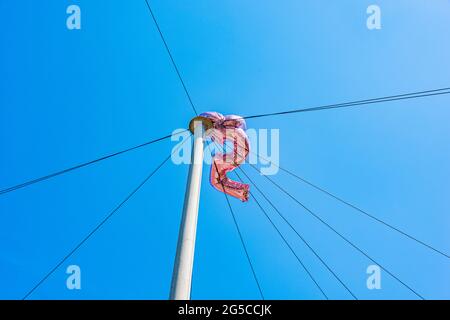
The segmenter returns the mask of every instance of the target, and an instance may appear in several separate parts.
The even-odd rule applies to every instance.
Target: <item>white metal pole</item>
[[[194,256],[199,203],[204,151],[203,135],[204,129],[204,124],[202,118],[199,117],[192,119],[190,127],[194,134],[193,148],[190,167],[187,184],[182,217],[180,228],[171,286],[170,295],[170,300],[190,300],[190,295]]]

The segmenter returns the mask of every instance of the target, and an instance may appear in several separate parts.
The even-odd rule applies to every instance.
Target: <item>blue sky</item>
[[[353,1],[168,1],[152,0],[151,4],[198,110],[247,115],[300,108],[449,86],[450,3],[442,0]],[[194,116],[143,0],[116,1],[13,1],[0,2],[0,56],[0,189],[171,133],[173,129],[185,127]],[[444,251],[450,252],[450,199],[450,156],[449,97],[441,96],[354,108],[248,120],[248,128],[280,128],[280,165],[300,175]],[[0,298],[19,299],[168,155],[174,144],[168,140],[0,197]],[[166,299],[168,295],[188,167],[168,164],[30,297],[40,299]],[[450,298],[450,261],[377,224],[280,172],[274,178],[294,195],[426,298]],[[208,167],[205,167],[197,239],[192,299],[256,299],[260,297],[223,196],[208,185]],[[319,299],[323,297],[252,201],[245,204],[231,200],[265,297],[275,299]],[[366,289],[366,269],[370,262],[248,168],[244,167],[303,235],[360,299],[414,299],[414,295],[388,275],[382,272],[382,290]],[[346,299],[351,297],[265,203],[280,229],[331,299]],[[382,9],[382,30],[370,31],[366,28],[366,7],[376,2]],[[66,7],[72,3],[82,7],[82,30],[69,31],[66,27]],[[72,263],[82,267],[82,290],[67,290],[65,268]]]

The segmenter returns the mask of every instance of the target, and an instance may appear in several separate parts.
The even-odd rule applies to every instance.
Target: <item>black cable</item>
[[[329,298],[319,284],[312,274],[299,257],[278,228],[270,217],[260,203],[253,194],[249,192],[252,196],[255,202],[266,217],[277,232],[291,252],[295,257],[299,263],[303,268],[319,290],[326,299],[327,300],[329,300]],[[237,176],[241,182],[243,182],[241,178],[238,173],[235,170],[234,172]]]
[[[359,300],[356,296],[349,288],[339,277],[328,265],[304,238],[286,218],[266,195],[246,173],[243,169],[239,167],[240,171],[245,175],[250,182],[258,191],[271,206],[295,233],[310,250],[328,270],[339,282],[350,294],[355,300]],[[242,180],[236,172],[236,174],[242,182]]]
[[[450,259],[450,255],[447,254],[420,240],[413,236],[371,214],[341,198],[322,188],[305,179],[290,171],[267,159],[260,155],[250,151],[250,152],[254,154],[258,157],[262,159],[275,165],[281,170],[298,179],[304,183],[316,189],[346,205],[355,210],[380,223],[418,243],[428,248],[445,257]]]
[[[397,95],[369,99],[343,103],[325,105],[316,107],[305,108],[264,114],[252,115],[243,117],[243,119],[247,119],[264,117],[280,115],[296,113],[315,111],[350,107],[355,106],[368,105],[378,103],[395,101],[408,99],[412,99],[433,96],[441,95],[450,94],[450,88],[441,88],[443,89],[438,89],[416,92]]]
[[[151,15],[157,29],[169,56],[173,66],[180,81],[192,108],[196,115],[198,114],[190,95],[184,82],[181,75],[179,70],[176,64],[163,34],[161,30],[154,14],[148,1],[146,0],[145,1],[146,3],[149,11]]]
[[[263,176],[267,179],[284,193],[287,195],[298,204],[305,210],[310,214],[317,219],[335,233],[346,242],[362,254],[367,258],[377,265],[404,286],[412,292],[418,297],[423,300],[425,300],[425,298],[413,289],[387,269],[371,257],[364,251],[344,236],[315,213],[298,200],[278,184],[266,175]],[[255,170],[260,171],[252,165],[251,165]]]
[[[25,300],[46,280],[69,258],[97,231],[126,203],[155,173],[170,159],[173,153],[173,151],[169,156],[152,171],[132,192],[117,206],[90,232],[59,262],[22,298],[22,300]]]
[[[306,180],[285,169],[279,168],[292,176],[297,178],[303,182],[320,191],[335,199],[348,206],[363,214],[376,221],[392,229],[426,247],[445,257],[450,259],[449,255],[441,251],[422,241],[414,237],[392,225],[378,218],[358,207],[329,192],[322,188],[321,188]]]
[[[42,177],[25,182],[2,190],[0,190],[0,195],[2,195],[28,186],[49,179],[69,172],[78,169],[85,167],[90,165],[116,156],[146,146],[166,139],[171,137],[173,135],[168,135],[163,137],[162,137],[124,150],[107,155],[75,166],[53,173]],[[184,132],[188,130],[182,131]]]
[[[233,210],[227,194],[225,193],[225,189],[218,170],[217,166],[215,162],[213,162],[217,173],[220,180],[222,186],[222,190],[229,208],[231,214],[237,231],[243,248],[251,269],[254,278],[261,296],[262,300],[265,300],[262,290],[255,271],[249,254],[243,237]],[[210,152],[212,153],[211,149],[210,147]]]

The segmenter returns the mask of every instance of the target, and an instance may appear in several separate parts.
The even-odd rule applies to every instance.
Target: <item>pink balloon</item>
[[[213,187],[220,191],[237,198],[244,202],[248,201],[249,195],[249,185],[229,179],[226,174],[234,170],[244,162],[249,152],[249,139],[245,132],[246,126],[245,120],[241,116],[233,115],[224,116],[216,112],[205,112],[200,115],[211,120],[214,126],[207,133],[213,141],[223,146],[227,140],[233,142],[233,151],[226,154],[218,153],[214,156],[210,174],[210,182]]]

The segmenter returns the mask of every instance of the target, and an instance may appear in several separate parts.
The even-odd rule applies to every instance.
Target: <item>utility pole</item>
[[[171,284],[170,297],[171,300],[189,300],[190,298],[195,246],[197,224],[201,185],[204,151],[204,132],[212,127],[212,123],[210,119],[201,116],[197,116],[190,121],[189,128],[193,135],[193,147],[190,167],[186,189],[182,218],[180,227],[176,254]]]

